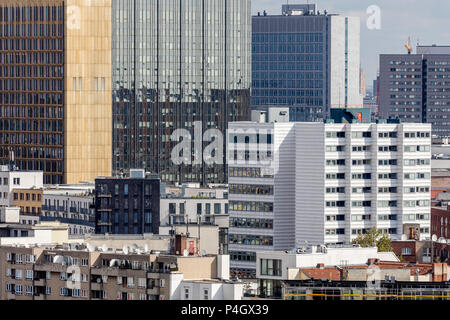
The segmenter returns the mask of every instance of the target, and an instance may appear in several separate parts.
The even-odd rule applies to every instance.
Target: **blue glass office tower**
[[[170,158],[172,149],[179,142],[172,142],[170,138],[175,129],[182,128],[189,130],[194,138],[194,123],[200,120],[203,132],[211,128],[220,129],[224,134],[229,121],[247,120],[249,116],[251,75],[251,0],[113,0],[113,170],[115,174],[126,172],[131,168],[141,168],[160,175],[163,182],[172,183],[194,182],[211,183],[226,183],[225,146],[223,164],[207,166],[202,160],[202,165],[174,165]]]
[[[362,97],[359,92],[360,49],[359,44],[359,19],[328,14],[326,11],[322,13],[318,12],[314,4],[307,5],[283,5],[282,10],[282,15],[269,15],[260,13],[252,18],[252,108],[257,108],[263,106],[277,106],[281,105],[290,107],[290,120],[295,121],[321,121],[330,115],[330,108],[340,108],[362,106]]]

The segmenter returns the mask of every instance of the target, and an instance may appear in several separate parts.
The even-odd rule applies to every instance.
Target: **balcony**
[[[41,287],[45,287],[46,285],[46,279],[44,278],[42,279],[34,280],[34,284],[35,288],[36,286]]]
[[[103,283],[101,282],[99,283],[95,282],[91,282],[91,290],[100,291],[104,290],[103,289]]]
[[[66,272],[68,267],[67,265],[52,263],[48,263],[46,264],[35,264],[35,271],[44,271],[57,272],[61,273],[62,272]]]
[[[160,288],[155,286],[151,288],[148,288],[147,290],[147,294],[150,295],[159,295],[160,293]]]
[[[41,300],[46,300],[46,295],[42,293],[35,295],[34,296],[34,300],[43,301]]]

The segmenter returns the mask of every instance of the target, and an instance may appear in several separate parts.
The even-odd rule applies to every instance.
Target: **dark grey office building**
[[[323,121],[330,113],[330,108],[362,107],[359,78],[360,72],[360,25],[359,18],[341,16],[323,11],[318,11],[315,4],[282,5],[282,15],[268,15],[264,12],[252,17],[252,109],[264,106],[290,106],[290,118],[294,121]]]
[[[138,172],[136,176],[133,172],[131,178],[99,178],[95,180],[95,233],[124,234],[136,234],[151,233],[158,234],[160,222],[160,182],[159,178],[146,176],[143,172]]]
[[[194,128],[196,121],[202,124],[202,133],[211,128],[219,129],[225,135],[228,122],[249,119],[251,74],[251,0],[113,0],[113,52],[112,56],[113,74],[113,174],[126,173],[131,168],[141,168],[160,175],[162,181],[169,183],[200,182],[204,183],[226,183],[225,144],[223,151],[223,163],[208,166],[203,163],[194,165],[174,165],[171,159],[171,152],[178,141],[171,141],[171,136],[175,129],[186,128],[194,138]],[[202,142],[203,148],[211,142]]]
[[[417,46],[417,54],[406,54],[380,55],[379,106],[379,116],[385,118],[394,118],[406,122],[431,123],[433,135],[450,136],[450,47],[432,46]]]

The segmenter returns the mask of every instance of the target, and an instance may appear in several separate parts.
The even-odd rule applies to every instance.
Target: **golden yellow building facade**
[[[111,78],[112,68],[111,64],[112,58],[112,0],[66,0],[65,5],[65,84],[64,159],[64,171],[65,183],[71,184],[83,181],[92,181],[99,176],[110,176],[112,163],[112,82]]]

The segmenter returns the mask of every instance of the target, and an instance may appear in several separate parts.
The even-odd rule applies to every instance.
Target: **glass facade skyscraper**
[[[170,183],[196,182],[209,183],[224,183],[227,178],[224,146],[223,164],[211,165],[175,165],[171,159],[171,151],[178,142],[170,139],[175,129],[188,129],[194,141],[194,124],[200,121],[203,132],[213,127],[225,133],[229,121],[247,120],[249,116],[251,75],[251,0],[113,0],[113,170],[115,174],[125,173],[131,168],[141,168],[160,175],[162,181]],[[202,142],[203,148],[211,142]]]
[[[325,11],[319,14],[314,4],[304,5],[283,5],[281,15],[270,15],[258,13],[252,20],[252,109],[264,106],[290,106],[290,121],[321,121],[330,116],[330,108],[362,107],[362,97],[359,92],[360,54],[359,50],[360,40],[359,19],[329,14]]]

